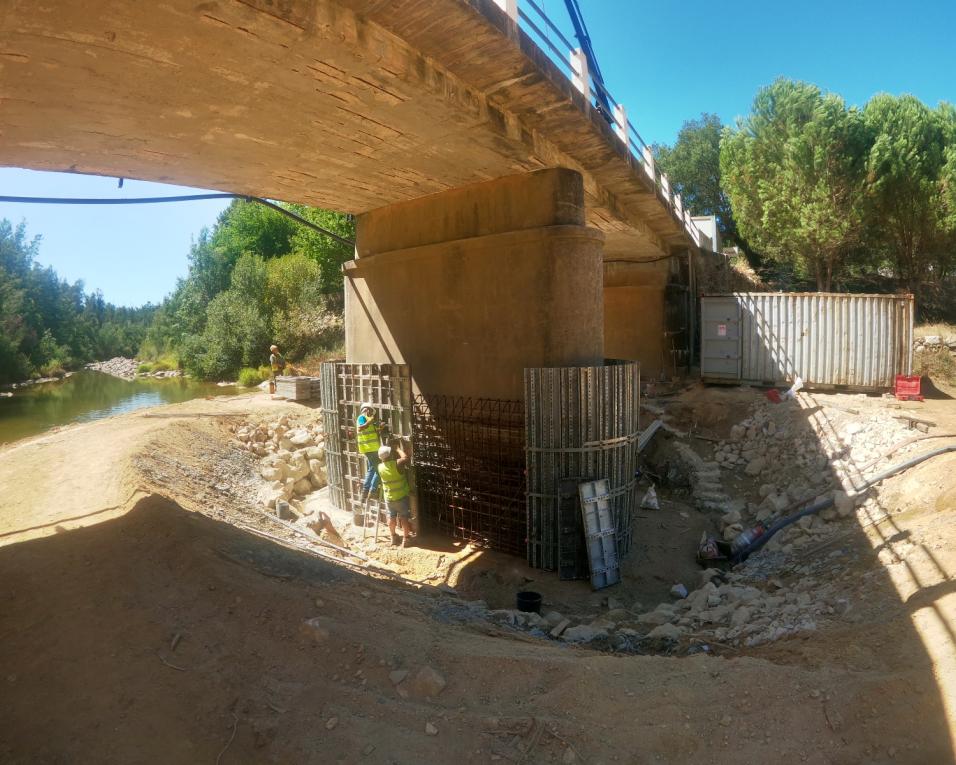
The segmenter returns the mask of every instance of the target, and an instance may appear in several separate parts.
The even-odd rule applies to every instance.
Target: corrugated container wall
[[[837,293],[748,293],[701,297],[701,376],[705,381],[780,385],[801,377],[807,386],[842,386],[864,390],[892,388],[897,374],[911,374],[914,305],[912,295],[864,295]]]

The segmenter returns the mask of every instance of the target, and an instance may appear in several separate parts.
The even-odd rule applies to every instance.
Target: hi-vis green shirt
[[[370,418],[360,414],[356,421],[356,430],[357,434],[356,438],[359,452],[363,454],[377,452],[381,445],[374,416]]]
[[[396,460],[393,459],[379,464],[377,469],[383,485],[385,498],[386,502],[394,502],[406,497],[411,492],[406,478],[403,472],[398,467]]]

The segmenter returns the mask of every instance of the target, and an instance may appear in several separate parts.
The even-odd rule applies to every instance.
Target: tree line
[[[106,302],[100,292],[86,292],[82,281],[70,283],[60,278],[52,268],[42,266],[35,261],[41,237],[28,238],[25,223],[14,227],[8,220],[0,220],[0,383],[17,382],[31,377],[58,376],[87,362],[119,355],[133,356],[144,340],[156,309],[152,304],[137,308],[118,307]]]
[[[353,249],[260,204],[236,199],[220,216],[211,230],[204,229],[190,249],[188,272],[156,311],[141,348],[141,357],[177,362],[189,373],[203,379],[235,379],[242,368],[255,368],[267,362],[270,344],[276,343],[293,361],[315,353],[340,351],[344,340],[341,264],[353,257]],[[346,239],[354,240],[354,219],[349,215],[290,203],[286,209]]]
[[[353,255],[352,249],[279,213],[252,202],[234,200],[211,229],[203,229],[190,249],[188,272],[161,304],[128,309],[107,303],[100,292],[86,293],[82,281],[70,284],[36,261],[41,238],[28,238],[25,225],[0,220],[0,384],[41,376],[56,376],[91,361],[121,356],[142,358],[145,370],[181,367],[200,379],[236,379],[240,369],[266,364],[271,343],[277,343],[291,360],[317,353],[341,353],[344,337],[341,265]],[[290,203],[286,208],[346,239],[354,239],[354,219],[348,215]]]
[[[780,79],[757,92],[750,114],[725,127],[713,113],[685,123],[673,146],[654,146],[657,161],[694,215],[716,215],[723,240],[741,247],[753,266],[784,287],[811,283],[820,291],[871,284],[879,278],[913,292],[930,306],[941,291],[952,290],[956,255],[956,108],[945,102],[932,109],[911,95],[876,94],[861,108],[846,105],[842,98],[808,83]],[[956,310],[950,301],[936,301],[938,310]]]

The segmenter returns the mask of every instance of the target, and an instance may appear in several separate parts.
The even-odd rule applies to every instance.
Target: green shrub
[[[265,378],[262,373],[262,368],[257,369],[250,367],[245,367],[240,370],[238,377],[238,385],[245,387],[254,387],[260,384]]]
[[[154,371],[154,368],[152,364],[148,362],[141,362],[137,367],[137,373],[150,373]]]
[[[62,377],[67,373],[63,365],[59,359],[53,359],[38,368],[39,375],[42,377]]]

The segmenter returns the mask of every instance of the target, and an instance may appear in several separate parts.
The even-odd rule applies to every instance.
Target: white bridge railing
[[[657,168],[651,148],[642,138],[627,116],[625,106],[614,99],[605,86],[590,74],[586,56],[581,48],[573,45],[549,18],[535,0],[494,0],[514,24],[530,38],[566,76],[573,86],[583,94],[588,107],[597,110],[609,123],[620,141],[627,147],[630,158],[651,180],[663,202],[682,224],[689,237],[700,247],[704,236],[692,219],[689,211],[684,208],[680,194],[674,192],[666,175]],[[602,102],[612,105],[612,113],[608,113]]]

